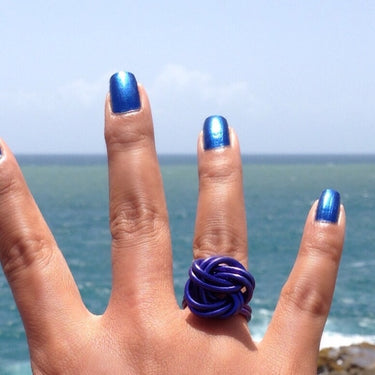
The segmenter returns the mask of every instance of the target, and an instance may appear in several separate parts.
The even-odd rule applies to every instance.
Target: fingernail
[[[126,72],[121,71],[112,75],[110,79],[110,92],[112,111],[114,113],[125,113],[131,111],[137,110],[141,108],[140,98],[139,95],[137,82],[135,77],[132,73]]]
[[[316,221],[322,221],[334,223],[337,223],[340,209],[340,195],[337,191],[330,189],[325,189],[322,193],[319,199],[316,214]]]
[[[211,116],[206,119],[204,123],[203,129],[203,133],[204,149],[208,150],[216,148],[223,147],[230,145],[229,130],[227,121],[224,117],[215,115],[217,116]]]

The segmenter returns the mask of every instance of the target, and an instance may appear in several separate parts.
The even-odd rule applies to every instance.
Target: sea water
[[[344,251],[331,311],[323,336],[322,346],[335,346],[363,341],[375,342],[375,157],[297,157],[276,157],[244,157],[243,174],[247,216],[250,269],[256,279],[257,284],[252,302],[253,317],[249,325],[255,340],[261,339],[271,318],[282,286],[285,282],[293,264],[297,253],[306,215],[312,203],[324,188],[330,187],[340,191],[347,215],[347,231]],[[105,310],[111,290],[110,234],[108,227],[108,201],[107,168],[104,157],[32,156],[18,157],[27,182],[46,220],[51,228],[76,280],[85,303],[92,312],[100,314]],[[174,253],[174,277],[177,300],[181,301],[188,268],[192,258],[191,251],[198,190],[197,168],[193,157],[170,157],[160,157],[169,213]],[[26,339],[21,320],[4,275],[0,271],[0,374],[31,374]]]

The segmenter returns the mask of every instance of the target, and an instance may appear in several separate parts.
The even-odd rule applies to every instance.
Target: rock
[[[362,343],[338,348],[325,348],[320,351],[318,361],[318,374],[323,375],[327,374],[334,375],[375,375],[375,345],[367,343]]]

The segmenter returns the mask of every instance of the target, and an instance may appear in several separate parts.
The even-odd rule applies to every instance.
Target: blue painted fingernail
[[[337,223],[339,215],[340,207],[340,194],[336,191],[331,189],[327,189],[322,192],[319,200],[316,213],[316,221],[322,221],[334,223]]]
[[[229,130],[227,121],[224,117],[215,115],[217,116],[211,116],[206,119],[204,123],[203,129],[204,147],[205,150],[208,150],[216,148],[223,147],[230,145]]]
[[[122,71],[114,74],[110,79],[110,92],[112,111],[114,113],[125,113],[130,111],[139,110],[141,107],[140,99],[137,82],[135,76],[131,73]]]

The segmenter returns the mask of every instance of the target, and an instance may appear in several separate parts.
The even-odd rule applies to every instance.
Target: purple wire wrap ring
[[[252,297],[255,286],[255,279],[245,268],[242,264],[233,258],[225,256],[212,256],[207,258],[194,260],[189,270],[189,277],[185,285],[183,302],[182,304],[183,308],[188,307],[192,313],[200,317],[209,318],[225,319],[241,313],[250,322],[252,310],[249,304]]]

